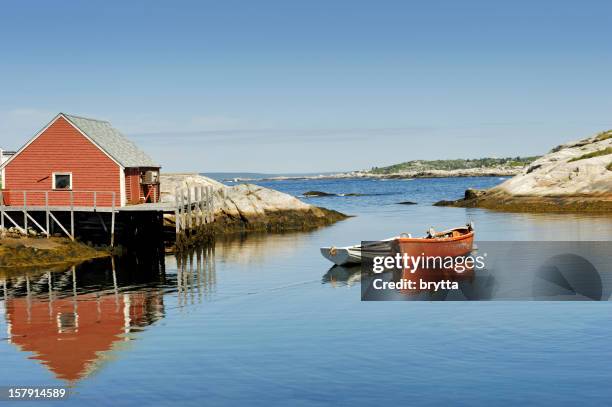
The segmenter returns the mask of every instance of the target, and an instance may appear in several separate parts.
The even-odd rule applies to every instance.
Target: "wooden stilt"
[[[181,188],[180,195],[180,213],[181,223],[180,221],[181,227],[181,233],[186,229],[185,214],[185,204],[184,189]]]
[[[75,240],[74,236],[75,236],[74,230],[75,232],[74,215],[74,196],[73,191],[70,191],[70,223],[71,231],[70,236],[73,241]]]
[[[0,237],[4,237],[5,233],[4,214],[4,199],[3,192],[4,191],[0,190]]]
[[[23,207],[24,227],[24,232],[27,236],[28,227],[27,208],[27,203],[26,205],[27,199],[27,192],[25,191],[23,191]]]
[[[178,186],[175,190],[175,238],[177,242],[180,231],[180,219],[179,198],[179,191]]]
[[[204,203],[205,213],[205,221],[207,224],[210,223],[210,202],[209,204],[210,198],[210,186],[206,186],[204,191],[205,195]]]
[[[194,188],[194,225],[196,229],[200,227],[200,219],[199,202],[201,198],[200,195],[200,188],[197,184]]]
[[[203,224],[207,224],[207,211],[206,207],[207,191],[207,187],[205,186],[201,186],[201,191],[202,197],[201,195],[201,200],[199,203],[199,205],[201,213],[201,220]]]
[[[115,200],[116,196],[114,191],[112,196],[112,200],[111,221],[111,229],[110,246],[114,248],[115,236],[115,207],[116,203]]]
[[[187,191],[187,205],[188,221],[188,225],[187,226],[189,230],[193,227],[192,210],[192,199],[191,188],[192,187],[188,186]]]
[[[45,218],[47,234],[47,238],[49,238],[51,233],[50,228],[49,209],[49,200],[48,191],[45,191]]]
[[[210,221],[213,222],[214,222],[214,191],[212,187],[210,187]]]

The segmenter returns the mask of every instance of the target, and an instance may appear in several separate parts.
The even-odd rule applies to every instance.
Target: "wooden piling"
[[[192,212],[192,199],[191,188],[188,184],[187,191],[187,203],[188,223],[188,229],[191,229],[193,225]]]
[[[195,227],[198,228],[201,226],[200,217],[201,219],[200,207],[199,203],[201,199],[201,190],[200,186],[196,185],[194,188],[194,196],[195,194],[194,203]]]
[[[71,231],[70,236],[71,234],[71,240],[75,241],[75,233],[74,212],[74,195],[72,189],[70,192],[70,213]]]
[[[206,223],[206,217],[205,204],[204,204],[206,197],[206,190],[205,186],[200,186],[201,199],[199,203],[201,223],[204,226]]]
[[[25,191],[23,191],[23,207],[24,227],[24,232],[27,237],[28,231],[28,226],[27,207],[27,203],[26,205],[27,199],[27,192]]]
[[[180,219],[179,202],[179,198],[178,196],[179,190],[177,186],[175,189],[175,239],[178,240],[178,238],[180,231]]]
[[[115,204],[116,204],[115,200],[116,196],[114,191],[112,194],[112,200],[111,221],[111,231],[110,246],[114,248],[115,232]]]
[[[3,192],[0,188],[0,233],[3,238],[5,233],[4,214],[4,199]]]
[[[48,191],[45,191],[45,219],[47,234],[47,238],[49,238],[51,233],[50,228],[49,206],[49,200]]]
[[[186,229],[185,216],[185,206],[184,191],[185,190],[181,189],[180,194],[180,204],[181,232]]]

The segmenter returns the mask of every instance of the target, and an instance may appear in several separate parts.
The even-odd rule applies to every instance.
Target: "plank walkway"
[[[75,213],[93,213],[98,212],[111,214],[110,245],[114,247],[115,239],[115,222],[116,214],[120,212],[161,212],[175,215],[176,237],[177,242],[185,236],[200,229],[205,225],[214,221],[214,190],[211,186],[196,185],[175,189],[175,202],[146,203],[124,206],[117,206],[116,193],[106,191],[60,191],[64,194],[69,194],[70,205],[50,205],[50,194],[57,191],[10,191],[12,204],[5,205],[4,191],[0,190],[0,235],[4,235],[9,227],[13,227],[26,236],[30,227],[34,228],[49,238],[51,233],[51,226],[56,223],[69,239],[75,240]],[[74,194],[88,194],[92,197],[91,205],[74,205]],[[65,225],[56,216],[58,212],[70,213],[70,223]],[[111,194],[110,205],[100,205],[99,197],[106,195]],[[45,213],[45,220],[42,224],[33,217],[34,213]],[[28,199],[35,195],[39,198],[36,205],[28,204]],[[38,203],[44,199],[44,206]]]

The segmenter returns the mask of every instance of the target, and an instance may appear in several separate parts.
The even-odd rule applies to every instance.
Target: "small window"
[[[53,189],[60,190],[68,190],[72,189],[72,174],[70,173],[53,173]]]

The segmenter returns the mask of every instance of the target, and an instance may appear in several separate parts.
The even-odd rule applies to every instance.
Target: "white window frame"
[[[53,172],[52,175],[52,189],[54,190],[61,191],[72,190],[73,188],[73,179],[72,172]],[[56,176],[59,175],[68,175],[70,180],[69,183],[69,188],[56,188]]]

